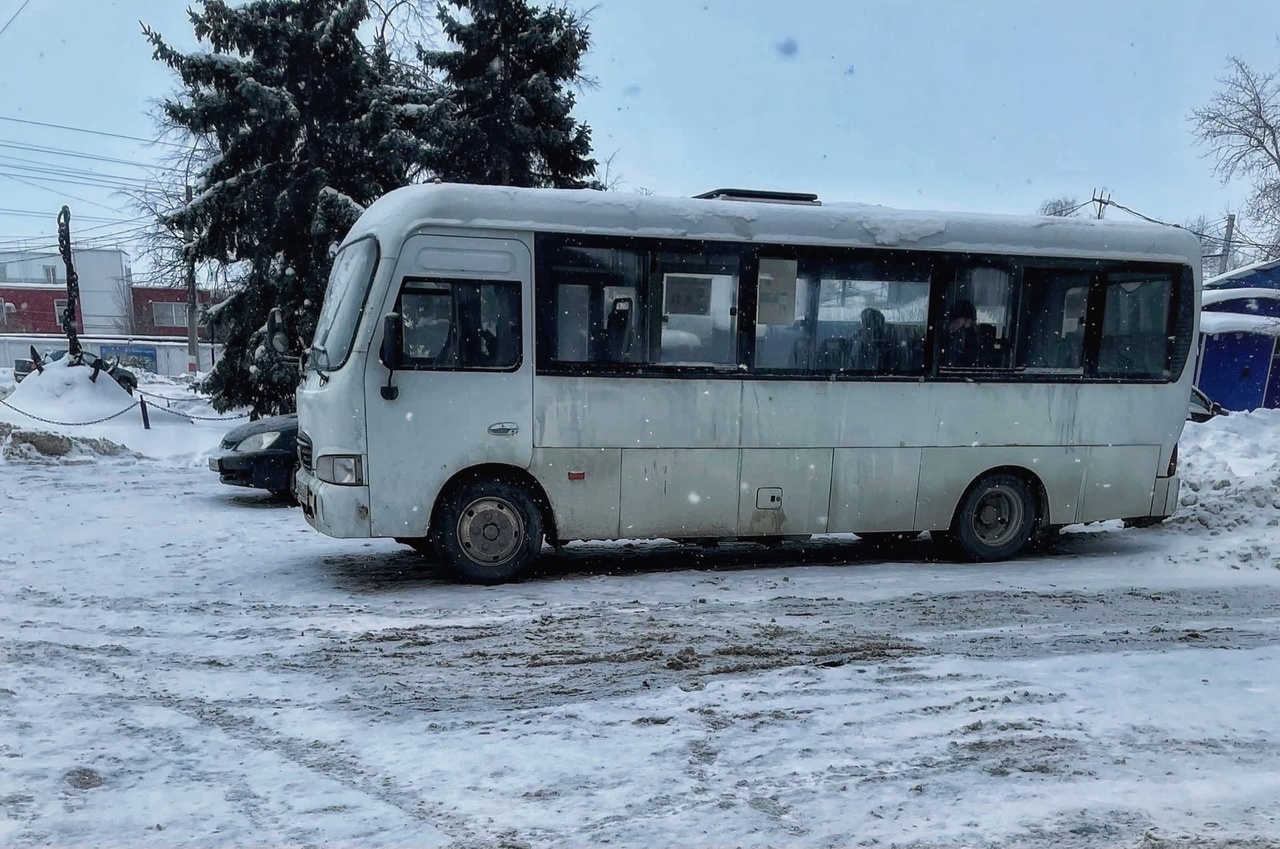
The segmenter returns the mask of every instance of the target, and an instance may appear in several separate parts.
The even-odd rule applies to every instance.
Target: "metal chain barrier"
[[[251,414],[247,413],[219,417],[199,416],[188,413],[180,413],[165,407],[153,407],[151,409],[158,409],[176,415],[180,415],[189,419],[204,421],[231,421],[246,418]],[[167,404],[172,401],[181,400],[147,392],[137,388],[137,394],[155,401],[162,401]]]
[[[84,426],[96,424],[111,420],[138,407],[141,402],[136,402],[118,412],[96,420],[84,422],[62,422],[44,418],[23,411],[4,400],[0,400],[0,404],[24,416],[43,423],[61,426]]]

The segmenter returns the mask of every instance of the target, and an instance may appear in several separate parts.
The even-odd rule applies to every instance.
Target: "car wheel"
[[[951,530],[951,536],[966,559],[977,561],[997,561],[1013,557],[1026,547],[1037,525],[1036,501],[1027,482],[1013,474],[1000,473],[984,476],[965,493],[957,510]]]
[[[543,541],[543,519],[535,501],[524,488],[501,480],[485,479],[463,484],[449,494],[442,505],[439,543],[446,562],[458,577],[466,582],[493,585],[511,580],[529,567],[540,552]]]

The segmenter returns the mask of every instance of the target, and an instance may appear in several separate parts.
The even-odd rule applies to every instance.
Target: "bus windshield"
[[[340,368],[349,355],[366,296],[379,256],[378,244],[374,238],[368,237],[347,245],[336,256],[329,280],[323,306],[319,316],[309,360],[313,367],[320,371]]]

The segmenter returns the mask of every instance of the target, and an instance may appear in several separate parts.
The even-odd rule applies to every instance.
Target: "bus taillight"
[[[1175,475],[1177,471],[1178,459],[1178,444],[1175,443],[1175,446],[1171,454],[1166,476],[1171,477]]]

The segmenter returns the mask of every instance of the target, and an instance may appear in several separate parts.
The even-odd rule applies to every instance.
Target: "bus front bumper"
[[[328,536],[336,538],[369,538],[371,533],[369,506],[369,488],[365,486],[349,486],[326,483],[304,469],[299,469],[294,479],[294,493],[307,521],[312,527]]]

